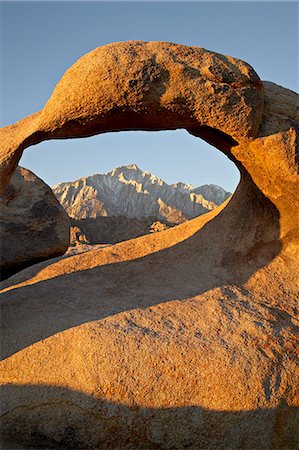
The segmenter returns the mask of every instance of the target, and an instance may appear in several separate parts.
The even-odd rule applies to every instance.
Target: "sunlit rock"
[[[33,445],[74,448],[181,449],[295,449],[298,442],[298,196],[297,156],[298,152],[298,113],[294,102],[295,94],[281,87],[265,84],[265,109],[262,84],[254,72],[246,63],[201,49],[166,43],[129,42],[105,46],[83,57],[64,75],[44,109],[39,113],[3,130],[2,185],[6,183],[25,146],[52,137],[82,136],[116,129],[170,129],[185,127],[195,136],[203,137],[229,156],[241,171],[241,181],[233,197],[209,213],[170,229],[111,246],[38,264],[2,283],[2,351],[5,359],[2,364],[3,404],[2,428],[5,438]]]

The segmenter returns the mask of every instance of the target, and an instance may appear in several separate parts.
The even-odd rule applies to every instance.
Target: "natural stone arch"
[[[288,137],[279,137],[283,140],[296,139],[297,133],[294,127],[298,124],[298,111],[296,94],[270,83],[262,83],[252,68],[245,62],[200,48],[162,42],[129,41],[111,44],[97,48],[77,61],[63,76],[43,109],[13,125],[3,128],[0,132],[2,150],[0,158],[0,190],[6,186],[25,148],[44,140],[83,137],[110,131],[133,130],[156,130],[184,128],[194,135],[203,138],[226,154],[237,166],[241,173],[241,186],[246,185],[244,192],[250,190],[263,193],[266,187],[266,204],[269,198],[277,208],[277,186],[272,194],[270,184],[274,178],[278,180],[280,172],[268,165],[264,167],[253,154],[257,152],[263,162],[269,157],[268,152],[261,156],[267,147],[267,140],[253,140],[258,137],[275,135],[280,132],[289,132]],[[292,229],[294,213],[294,201],[289,201],[289,209],[285,209],[280,221],[287,215],[285,222]],[[293,191],[294,181],[289,185],[279,182],[283,193]],[[284,155],[278,155],[287,166],[294,165],[292,161],[286,162]],[[287,160],[293,158],[292,151]],[[254,201],[254,197],[243,202]]]
[[[98,48],[84,56],[67,71],[61,79],[43,110],[15,124],[1,130],[1,138],[3,151],[0,161],[1,187],[6,184],[25,148],[47,139],[53,139],[88,136],[108,131],[133,130],[157,130],[183,128],[193,130],[215,143],[221,148],[228,149],[232,144],[257,135],[261,120],[263,100],[263,87],[257,75],[249,65],[239,60],[218,54],[196,47],[189,47],[168,43],[134,41],[112,44]]]
[[[161,119],[165,127],[183,127],[213,143],[235,161],[241,171],[241,182],[233,198],[225,205],[211,213],[170,230],[123,243],[100,251],[37,265],[3,283],[4,353],[3,371],[4,395],[7,409],[3,421],[5,435],[34,443],[35,435],[53,443],[79,447],[122,446],[125,441],[129,448],[186,447],[217,448],[235,444],[236,448],[292,448],[299,437],[296,422],[298,402],[297,390],[298,358],[295,353],[296,337],[298,228],[296,221],[298,208],[297,187],[298,112],[296,94],[270,83],[262,83],[248,65],[232,58],[174,44],[130,42],[110,45],[86,55],[66,73],[43,111],[3,130],[2,183],[6,183],[24,148],[45,139],[82,136],[114,129],[161,129]],[[117,70],[107,73],[101,99],[106,109],[102,116],[97,94],[98,64],[102,57]],[[156,65],[167,66],[169,73],[155,71]],[[190,109],[197,116],[190,121]],[[192,91],[199,94],[193,103]],[[144,108],[152,104],[151,114]],[[123,84],[129,78],[132,87]],[[17,337],[11,322],[19,330]]]

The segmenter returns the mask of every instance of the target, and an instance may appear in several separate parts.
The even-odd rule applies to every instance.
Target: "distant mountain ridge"
[[[73,182],[59,183],[52,188],[56,197],[72,218],[79,219],[119,216],[140,219],[150,217],[166,221],[172,224],[177,224],[210,211],[227,199],[231,194],[219,186],[213,184],[196,187],[180,182],[169,185],[159,178],[149,172],[144,172],[135,164],[130,164],[125,166],[121,166],[105,174],[97,174],[81,178]]]

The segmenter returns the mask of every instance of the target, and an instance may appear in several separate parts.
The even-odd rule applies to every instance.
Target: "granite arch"
[[[208,140],[234,160],[241,172],[241,182],[233,198],[213,212],[167,231],[125,242],[103,250],[38,264],[16,275],[2,284],[2,309],[4,341],[3,379],[6,407],[4,418],[6,439],[14,439],[14,423],[20,423],[18,439],[34,444],[37,431],[44,444],[57,437],[57,410],[61,435],[69,447],[74,444],[62,434],[71,426],[78,429],[77,447],[93,447],[95,440],[108,448],[112,438],[91,432],[94,417],[101,430],[107,422],[117,444],[127,438],[128,448],[146,448],[148,437],[139,433],[139,425],[132,418],[143,413],[152,414],[154,426],[153,446],[167,446],[170,441],[166,437],[176,434],[178,441],[192,447],[213,448],[215,418],[223,417],[217,424],[232,436],[231,445],[253,444],[252,427],[258,432],[261,416],[269,433],[258,437],[258,447],[265,449],[296,443],[298,360],[296,352],[298,299],[298,180],[296,156],[298,152],[298,95],[272,83],[260,81],[254,71],[246,63],[199,49],[167,43],[128,42],[108,45],[85,56],[66,73],[43,110],[15,125],[0,131],[4,152],[1,157],[1,179],[4,186],[13,171],[24,148],[45,139],[78,137],[114,129],[161,129],[161,119],[164,127],[182,127]],[[195,424],[187,443],[171,419],[174,407],[185,419],[192,416]],[[26,405],[31,405],[41,389],[47,422],[41,420],[39,404],[26,416]],[[241,417],[241,427],[235,427],[234,414]],[[226,436],[220,436],[217,445],[226,446]],[[100,79],[103,84],[102,91],[94,81]],[[18,336],[10,325],[17,322]],[[97,406],[90,405],[88,399],[96,399]],[[98,57],[107,63],[99,68]],[[100,105],[106,108],[102,117]],[[127,405],[116,410],[114,405]],[[202,427],[203,410],[206,421]],[[194,114],[190,119],[190,106]]]

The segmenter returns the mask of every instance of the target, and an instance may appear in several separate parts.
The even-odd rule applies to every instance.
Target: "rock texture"
[[[153,217],[157,220],[162,220],[176,224],[210,211],[227,199],[232,194],[216,185],[205,185],[196,188],[188,184],[178,183],[169,185],[159,178],[148,172],[144,172],[138,168],[136,164],[131,164],[126,166],[121,166],[106,174],[98,174],[82,178],[73,182],[60,183],[52,188],[56,197],[65,209],[70,217],[78,219],[119,216],[142,219],[146,217]],[[207,195],[208,199],[203,196]]]
[[[245,63],[198,49],[168,44],[131,42],[107,46],[84,57],[67,72],[43,111],[26,122],[48,124],[38,137],[42,139],[45,132],[65,136],[90,134],[113,126],[134,129],[145,125],[149,128],[167,127],[188,126],[186,110],[196,111],[199,124],[189,131],[212,142],[235,161],[241,172],[241,182],[233,197],[211,212],[167,230],[99,249],[40,263],[19,273],[2,284],[3,358],[1,370],[3,407],[2,428],[5,439],[44,447],[154,449],[298,449],[298,383],[299,369],[298,346],[298,182],[297,165],[299,120],[293,93],[270,83],[264,83],[265,103],[263,108],[261,82]],[[13,164],[7,157],[2,174],[4,183]],[[7,141],[16,139],[8,129],[4,131]],[[218,129],[202,128],[204,123]],[[89,89],[89,83],[100,80]],[[102,82],[105,89],[97,90]]]
[[[5,278],[28,266],[49,258],[61,255],[67,250],[69,243],[69,218],[53,194],[50,187],[28,170],[18,166],[4,193],[0,198],[0,234],[1,238],[0,251],[0,263],[1,279]]]

